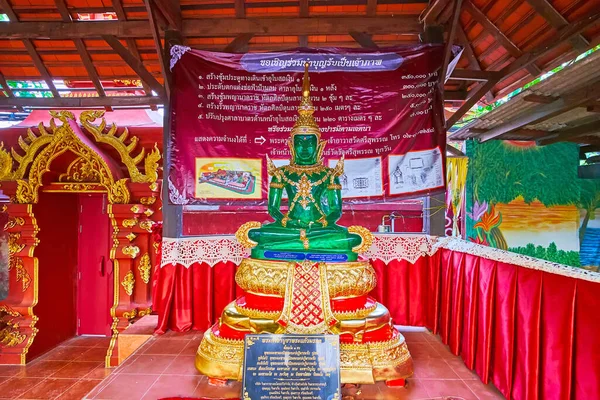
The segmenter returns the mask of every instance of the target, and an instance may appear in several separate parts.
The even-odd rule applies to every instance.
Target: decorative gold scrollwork
[[[130,242],[134,240],[137,236],[132,232],[130,232],[126,237]]]
[[[360,245],[356,246],[352,249],[353,252],[361,254],[369,250],[373,243],[373,235],[367,228],[360,226],[348,226],[348,232],[355,234],[361,237],[362,241]]]
[[[25,220],[21,217],[10,217],[7,223],[5,224],[4,229],[5,231],[13,228],[18,225],[18,226],[22,226],[25,224]]]
[[[119,153],[121,160],[127,167],[132,182],[137,183],[155,183],[158,178],[158,162],[162,158],[156,143],[154,149],[146,155],[146,150],[143,148],[137,155],[132,156],[139,140],[136,136],[132,136],[127,145],[126,142],[130,134],[126,127],[120,136],[116,136],[118,128],[115,123],[112,124],[108,132],[104,133],[106,126],[106,120],[102,118],[100,125],[96,126],[92,122],[98,118],[103,117],[105,111],[97,110],[81,112],[80,119],[82,126],[92,134],[97,142],[109,144]],[[144,162],[144,175],[139,171],[138,164],[143,160]]]
[[[123,254],[128,255],[132,258],[136,258],[138,255],[140,251],[139,247],[138,247],[134,245],[129,245],[122,248],[122,250]]]
[[[144,212],[144,214],[148,217],[152,216],[154,213],[154,212],[151,208],[147,208]]]
[[[140,318],[146,316],[146,315],[150,315],[152,312],[152,308],[150,307],[144,310],[140,310],[138,313],[138,315]]]
[[[135,318],[138,314],[138,313],[137,309],[133,309],[129,312],[125,312],[123,313],[123,317],[129,320],[131,320]]]
[[[156,197],[143,197],[140,199],[140,203],[144,205],[153,205],[156,201]]]
[[[5,323],[4,328],[0,330],[0,343],[8,347],[13,347],[20,344],[25,340],[26,336],[19,331],[19,327],[18,323],[14,323],[10,321]]]
[[[126,219],[122,221],[122,226],[125,228],[131,228],[137,225],[137,219],[133,218],[135,219]]]
[[[133,294],[133,290],[135,283],[135,277],[132,271],[128,271],[123,280],[121,283],[126,293],[130,296]]]
[[[133,205],[130,210],[134,213],[140,213],[141,210],[139,206],[137,205]]]
[[[152,232],[153,226],[154,226],[154,222],[150,220],[144,220],[139,223],[139,227],[142,229],[146,230],[148,232]]]
[[[22,315],[18,312],[5,305],[1,305],[0,308],[0,317],[4,314],[11,316],[16,318],[21,316]]]
[[[18,243],[21,237],[21,233],[19,232],[12,232],[8,234],[8,245],[9,253],[11,256],[16,254],[22,251],[26,246],[25,244]]]
[[[255,247],[258,243],[249,239],[248,234],[251,229],[256,229],[261,227],[262,225],[260,222],[256,221],[245,222],[235,233],[236,238],[241,245],[246,248],[251,248]]]
[[[148,253],[144,253],[140,260],[140,264],[139,264],[138,268],[141,274],[141,277],[144,283],[147,284],[149,283],[151,274],[151,263],[150,258]]]

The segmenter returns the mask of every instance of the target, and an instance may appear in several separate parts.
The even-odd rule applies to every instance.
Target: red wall
[[[34,308],[34,313],[40,318],[36,325],[39,331],[28,353],[34,357],[47,351],[61,342],[74,336],[76,332],[76,282],[78,247],[77,237],[78,215],[77,211],[78,199],[77,194],[47,193],[40,193],[40,202],[33,208],[40,230],[38,237],[40,241],[34,252],[39,261],[39,295],[38,304]]]
[[[235,233],[241,224],[250,221],[257,221],[266,223],[274,221],[267,213],[266,207],[245,207],[221,206],[218,210],[208,211],[198,211],[188,210],[183,213],[183,232],[184,236],[231,234]],[[422,203],[414,201],[407,201],[402,203],[392,203],[361,205],[352,205],[344,204],[344,209],[342,217],[338,223],[343,226],[359,225],[367,228],[373,232],[377,232],[377,228],[381,223],[383,216],[395,212],[399,217],[395,219],[395,232],[408,232],[421,233],[423,229]],[[388,219],[385,224],[390,224]]]

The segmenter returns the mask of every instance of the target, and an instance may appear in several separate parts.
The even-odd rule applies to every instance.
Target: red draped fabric
[[[461,356],[467,366],[477,372],[484,383],[491,382],[509,399],[600,399],[600,319],[596,314],[600,308],[600,283],[523,267],[447,249],[440,249],[431,256],[423,256],[413,263],[403,260],[394,260],[386,264],[380,260],[372,261],[379,282],[372,295],[389,309],[395,324],[427,327],[440,336],[454,354]],[[234,281],[236,266],[232,261],[212,266],[196,263],[189,267],[169,264],[159,269],[156,281],[154,307],[160,317],[156,333],[163,333],[168,329],[179,331],[206,329],[217,320],[223,308],[241,292]]]

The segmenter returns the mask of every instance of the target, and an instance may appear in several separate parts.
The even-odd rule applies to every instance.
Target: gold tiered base
[[[403,336],[392,326],[389,310],[366,295],[376,286],[375,272],[369,262],[364,261],[341,263],[297,264],[293,262],[245,259],[236,273],[236,282],[246,293],[225,308],[218,323],[205,333],[196,355],[196,367],[202,373],[212,378],[241,380],[244,354],[244,335],[250,333],[338,334],[340,338],[340,362],[342,383],[372,383],[376,381],[403,379],[412,375],[412,360]]]

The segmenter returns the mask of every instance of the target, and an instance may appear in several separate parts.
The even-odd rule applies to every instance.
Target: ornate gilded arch
[[[27,129],[27,136],[18,138],[18,143],[24,155],[13,148],[9,152],[4,148],[4,144],[0,142],[0,181],[15,181],[18,185],[12,202],[22,204],[38,203],[38,191],[41,186],[44,173],[48,171],[53,160],[69,150],[78,157],[69,167],[66,174],[61,175],[60,181],[72,190],[76,191],[85,189],[84,185],[94,183],[103,187],[108,192],[108,201],[113,204],[126,204],[130,202],[131,195],[126,182],[155,184],[158,178],[158,163],[161,157],[157,146],[148,154],[144,148],[133,156],[139,139],[133,135],[127,144],[129,136],[127,129],[120,135],[116,137],[117,127],[114,123],[105,134],[106,122],[103,117],[99,127],[91,123],[104,115],[104,111],[86,111],[81,114],[80,121],[83,127],[93,135],[95,142],[109,145],[119,154],[122,163],[127,167],[129,178],[117,179],[103,157],[84,142],[75,132],[68,120],[76,120],[70,111],[50,111],[52,118],[48,129],[40,122],[37,135],[32,129]],[[137,165],[144,161],[144,173],[140,172]],[[61,126],[56,126],[55,117],[62,122]]]

